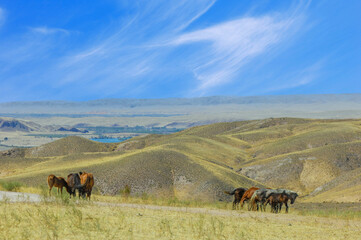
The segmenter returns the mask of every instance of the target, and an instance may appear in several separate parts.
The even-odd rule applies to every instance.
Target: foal
[[[48,181],[49,191],[49,195],[51,195],[51,191],[53,187],[57,187],[58,189],[58,195],[59,193],[59,188],[62,195],[62,190],[64,186],[69,194],[70,192],[71,194],[70,188],[69,188],[67,183],[64,178],[60,177],[56,177],[55,175],[51,174],[50,176],[49,174],[47,181]]]

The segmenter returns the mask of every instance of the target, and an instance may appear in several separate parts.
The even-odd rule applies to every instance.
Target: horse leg
[[[239,209],[238,208],[239,203],[239,199],[237,200],[235,200],[234,203],[235,210]]]
[[[59,196],[59,187],[57,187],[57,193]]]
[[[60,188],[61,196],[62,194],[63,187]]]
[[[285,203],[286,209],[286,213],[288,213],[288,206],[287,202]]]
[[[51,196],[51,191],[53,186],[49,186],[49,196]]]
[[[252,210],[253,208],[252,203],[250,199],[248,199],[247,202],[248,207]]]
[[[274,202],[272,203],[273,213],[277,213],[277,203]]]
[[[263,206],[263,211],[266,212],[266,202],[264,200],[262,204]]]

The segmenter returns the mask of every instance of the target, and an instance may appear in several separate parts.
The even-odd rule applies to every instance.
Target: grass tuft
[[[3,189],[7,191],[11,191],[16,192],[20,190],[20,189],[23,185],[22,183],[14,181],[0,181],[0,184],[2,188]]]

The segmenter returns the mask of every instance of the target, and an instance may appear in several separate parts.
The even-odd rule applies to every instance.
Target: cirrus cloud
[[[199,86],[197,90],[202,91],[228,82],[232,80],[236,73],[246,62],[254,57],[267,51],[273,45],[282,41],[284,36],[295,19],[283,19],[279,20],[270,16],[255,18],[242,18],[222,23],[203,29],[183,34],[177,37],[173,42],[174,45],[182,45],[203,42],[209,46],[200,52],[202,57],[198,58],[196,62],[193,63],[192,70],[195,76],[200,82]]]

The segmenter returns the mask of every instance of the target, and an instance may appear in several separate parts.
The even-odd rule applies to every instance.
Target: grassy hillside
[[[286,118],[271,119],[223,123],[219,123],[191,128],[170,136],[150,136],[143,138],[135,138],[120,145],[118,149],[146,148],[150,146],[161,145],[187,154],[218,165],[226,167],[271,187],[285,187],[299,191],[302,195],[306,196],[325,184],[337,179],[338,186],[344,184],[344,176],[348,176],[350,172],[361,167],[361,120],[321,120]],[[310,200],[324,201],[332,198],[315,198],[319,191],[310,195]],[[353,197],[348,201],[360,201],[360,197]],[[354,182],[355,177],[346,181]],[[333,197],[332,201],[337,201],[338,197]],[[347,197],[341,201],[347,201]]]
[[[83,138],[75,136],[69,136],[71,137],[64,138],[57,141],[42,145],[42,146],[32,148],[25,151],[26,157],[47,157],[68,155],[81,153],[86,152],[107,152],[111,151],[116,148],[116,144],[102,143],[93,141]]]
[[[263,185],[238,174],[221,162],[213,163],[191,154],[174,149],[170,145],[153,143],[150,147],[138,149],[115,151],[111,146],[94,142],[76,137],[69,137],[36,148],[25,150],[25,157],[14,156],[2,157],[0,165],[2,170],[1,175],[3,180],[24,182],[28,185],[45,185],[47,176],[51,174],[66,176],[71,172],[86,171],[94,173],[96,177],[96,190],[103,194],[119,194],[128,184],[133,194],[146,194],[166,196],[174,196],[180,199],[224,200],[230,198],[222,192],[233,188],[235,186],[263,186]],[[96,153],[90,151],[98,151]]]
[[[103,144],[76,137],[65,138],[39,147],[26,150],[23,156],[12,157],[1,157],[0,163],[1,169],[0,178],[25,182],[31,185],[44,184],[47,175],[51,173],[65,176],[69,173],[83,170],[93,172],[96,177],[96,185],[99,192],[109,194],[117,194],[127,185],[131,187],[132,193],[137,194],[146,193],[160,195],[175,196],[182,199],[197,198],[212,200],[227,199],[222,191],[241,186],[255,186],[283,187],[295,190],[305,197],[305,201],[360,201],[361,147],[361,120],[320,120],[289,118],[271,118],[271,119],[221,123],[195,127],[169,135],[150,135],[134,138],[119,144]],[[334,196],[334,192],[343,198]]]

